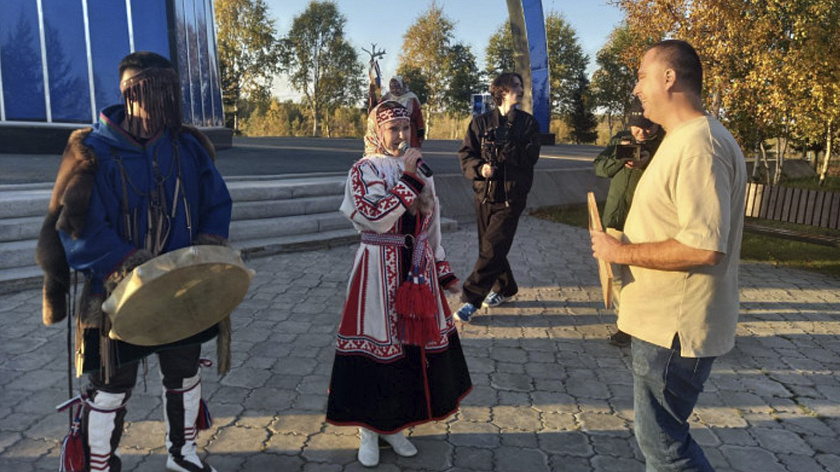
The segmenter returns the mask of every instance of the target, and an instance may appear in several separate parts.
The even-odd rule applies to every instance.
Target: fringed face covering
[[[126,117],[130,132],[136,136],[150,136],[164,127],[177,128],[181,126],[181,102],[179,77],[173,69],[156,67],[143,70],[124,80],[119,84],[126,108]]]

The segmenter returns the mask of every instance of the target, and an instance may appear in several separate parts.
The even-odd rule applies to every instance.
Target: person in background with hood
[[[167,471],[208,472],[216,470],[198,458],[196,442],[201,401],[200,360],[201,344],[223,332],[229,354],[229,319],[185,339],[164,345],[140,346],[109,338],[110,320],[102,311],[102,302],[134,268],[161,254],[194,245],[226,245],[231,217],[232,201],[225,183],[215,166],[213,145],[201,132],[182,123],[181,81],[169,60],[153,52],[133,52],[119,62],[120,89],[124,103],[105,108],[94,126],[72,133],[63,156],[48,213],[39,238],[36,258],[46,273],[44,291],[44,324],[54,324],[67,316],[65,297],[70,285],[69,268],[79,271],[85,279],[77,320],[77,374],[86,373],[88,384],[80,397],[84,470],[119,471],[122,467],[117,450],[122,435],[127,403],[136,383],[139,362],[153,353],[158,355],[163,387],[163,406],[166,429]],[[171,313],[174,318],[185,314]]]

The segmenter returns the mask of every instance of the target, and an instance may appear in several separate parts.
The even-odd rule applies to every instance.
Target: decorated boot
[[[166,437],[166,446],[169,454],[166,466],[167,471],[178,472],[216,472],[214,468],[202,461],[198,456],[197,451],[196,440],[198,433],[197,421],[201,407],[201,393],[200,370],[196,375],[183,380],[183,389],[165,389],[163,396],[167,432]]]
[[[113,393],[92,390],[85,402],[82,431],[86,457],[91,472],[121,472],[121,461],[117,453],[117,448],[122,435],[126,412],[125,405],[127,398],[127,393]]]

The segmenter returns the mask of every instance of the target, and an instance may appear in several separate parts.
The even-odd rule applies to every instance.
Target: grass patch
[[[784,178],[782,181],[782,185],[786,187],[833,192],[840,192],[840,177],[827,176],[822,186],[819,182],[819,177],[815,177],[792,179]]]
[[[534,210],[531,215],[538,218],[581,228],[588,229],[588,209],[586,203],[582,204],[553,206],[544,207]]]
[[[741,260],[766,262],[776,265],[801,269],[812,271],[840,278],[840,249],[831,247],[795,241],[745,232],[742,241]]]
[[[820,273],[840,278],[840,248],[835,248],[745,232],[742,240],[741,261],[750,261],[765,262],[780,266],[802,269]],[[555,206],[541,208],[532,212],[532,216],[577,227],[588,228],[588,217],[586,204]],[[817,234],[838,234],[839,231],[765,220],[756,220],[764,224],[810,232]]]

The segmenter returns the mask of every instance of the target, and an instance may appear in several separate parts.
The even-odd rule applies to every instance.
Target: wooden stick
[[[612,305],[612,293],[613,275],[611,265],[602,259],[598,259],[598,269],[605,307],[610,309]],[[593,231],[604,231],[601,221],[595,197],[593,192],[588,192],[587,197],[589,220],[589,228]]]

